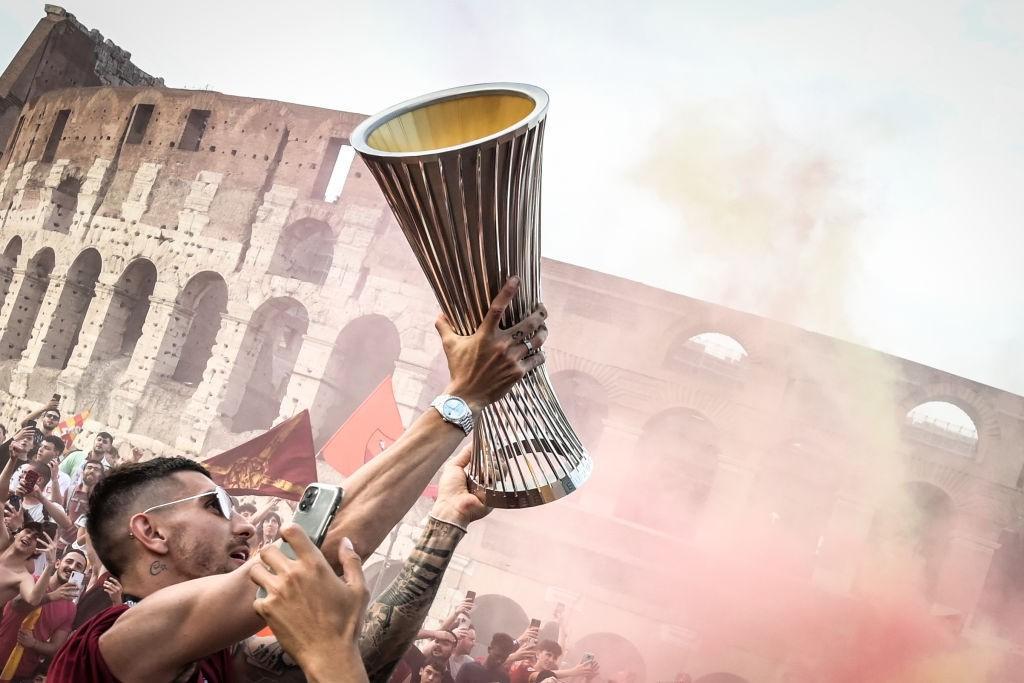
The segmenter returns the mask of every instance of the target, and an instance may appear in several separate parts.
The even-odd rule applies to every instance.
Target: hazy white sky
[[[512,79],[541,85],[552,94],[545,154],[544,249],[549,256],[801,325],[1024,394],[1024,257],[1024,3],[1020,0],[707,0],[618,3],[571,0],[326,2],[280,1],[139,3],[83,0],[66,8],[131,52],[137,65],[179,87],[207,87],[229,93],[370,113],[417,94],[465,83]],[[0,6],[0,62],[6,64],[42,13],[42,2],[8,0]]]

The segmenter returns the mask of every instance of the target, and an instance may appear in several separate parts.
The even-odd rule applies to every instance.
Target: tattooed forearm
[[[399,661],[415,638],[428,612],[456,546],[466,533],[457,527],[431,518],[399,575],[370,607],[366,615],[359,646],[370,682],[385,682]]]

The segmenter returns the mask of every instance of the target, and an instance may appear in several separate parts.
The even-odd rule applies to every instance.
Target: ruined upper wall
[[[8,156],[7,148],[16,127],[21,108],[33,98],[47,92],[61,88],[106,85],[163,85],[163,79],[152,76],[131,63],[131,54],[107,39],[96,29],[89,30],[63,8],[55,5],[45,5],[46,14],[38,23],[12,61],[0,76],[0,163]]]
[[[136,174],[143,168],[156,176],[142,222],[157,227],[174,227],[196,180],[204,173],[221,177],[209,208],[210,219],[203,236],[245,242],[264,193],[276,184],[296,188],[299,201],[324,201],[324,179],[331,175],[338,142],[346,143],[351,130],[363,119],[361,115],[265,100],[224,95],[216,92],[153,88],[67,88],[38,97],[23,110],[24,127],[12,144],[8,162],[14,176],[25,163],[36,162],[36,170],[26,184],[29,190],[45,181],[45,168],[56,159],[69,161],[68,174],[82,179],[97,159],[109,160],[111,174],[96,212],[103,216],[119,218]],[[380,200],[371,180],[357,171],[345,186],[346,193],[371,193],[376,204]],[[63,111],[67,118],[56,145],[47,152],[47,145]],[[144,110],[148,118],[144,124],[137,117]]]

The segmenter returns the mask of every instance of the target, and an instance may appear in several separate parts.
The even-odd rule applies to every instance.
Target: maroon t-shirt
[[[99,639],[130,606],[122,604],[113,606],[90,619],[74,632],[65,644],[56,654],[47,673],[47,681],[54,683],[120,683],[110,671],[99,649]],[[228,683],[232,682],[230,652],[226,649],[200,660],[194,674],[188,679],[188,683]]]

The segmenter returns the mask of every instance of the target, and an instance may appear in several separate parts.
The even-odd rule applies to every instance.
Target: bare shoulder
[[[301,682],[306,680],[300,669],[273,636],[253,636],[241,642],[236,646],[233,657],[237,679],[241,683]]]

